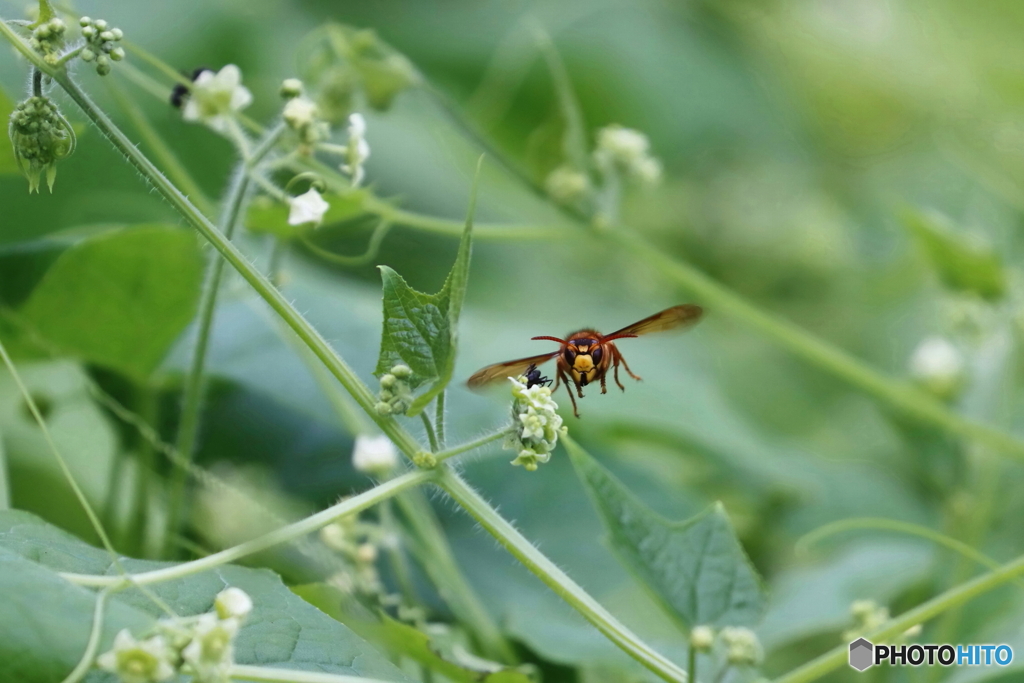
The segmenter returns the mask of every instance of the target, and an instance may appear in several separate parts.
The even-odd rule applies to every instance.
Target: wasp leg
[[[577,406],[575,397],[574,396],[568,378],[563,377],[563,371],[559,368],[557,375],[557,381],[564,382],[571,400],[574,412],[574,417],[579,418],[580,417]],[[582,393],[580,395],[582,399]]]
[[[601,394],[607,394],[606,383],[606,372],[601,374],[600,380],[601,388]]]
[[[617,361],[620,361],[623,366],[630,377],[637,381],[642,381],[642,378],[632,373],[620,351],[616,350]]]

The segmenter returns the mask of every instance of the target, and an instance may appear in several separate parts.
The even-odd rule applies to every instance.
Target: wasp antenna
[[[639,336],[635,334],[614,334],[606,337],[602,337],[600,341],[602,343],[619,339],[626,338],[634,338]]]
[[[530,339],[534,340],[548,340],[556,342],[562,344],[566,344],[565,340],[558,338],[550,336],[538,336]]]

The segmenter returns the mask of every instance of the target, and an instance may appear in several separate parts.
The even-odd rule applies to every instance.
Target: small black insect
[[[524,373],[525,379],[526,377],[527,388],[531,388],[538,385],[549,386],[552,384],[553,380],[542,375],[540,371],[535,364],[531,364]]]
[[[180,109],[189,93],[190,89],[184,84],[178,83],[173,88],[170,95],[170,102],[173,107]],[[209,70],[207,67],[201,67],[194,70],[190,77],[191,81],[195,81],[202,72]]]

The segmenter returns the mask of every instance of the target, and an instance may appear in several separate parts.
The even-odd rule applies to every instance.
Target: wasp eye
[[[600,363],[603,355],[603,351],[601,346],[597,344],[592,350],[590,354],[595,365]]]
[[[567,346],[564,351],[563,355],[567,363],[571,365],[574,363],[576,355],[577,355],[575,351],[572,347]]]

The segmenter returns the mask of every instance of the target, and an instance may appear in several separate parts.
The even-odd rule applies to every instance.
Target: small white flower
[[[346,163],[341,166],[341,170],[351,177],[353,187],[359,186],[365,176],[363,165],[370,155],[370,147],[365,138],[366,126],[364,117],[358,113],[354,113],[349,116],[348,133],[349,137],[347,146]]]
[[[353,453],[353,466],[357,471],[380,475],[385,474],[395,468],[398,464],[398,456],[396,448],[389,438],[383,435],[372,437],[360,435],[356,437]]]
[[[175,669],[171,662],[172,653],[163,636],[155,636],[138,642],[126,628],[116,635],[112,649],[97,658],[97,666],[106,671],[116,674],[122,683],[157,683],[168,680],[175,674]]]
[[[872,600],[856,600],[851,603],[850,612],[854,619],[854,626],[841,634],[845,643],[878,629],[889,620],[889,609]]]
[[[709,626],[694,626],[690,633],[690,647],[699,652],[708,652],[715,643],[715,631]]]
[[[228,64],[217,73],[207,70],[200,73],[192,85],[190,95],[183,109],[183,118],[190,122],[200,122],[221,133],[227,132],[230,119],[239,111],[250,105],[253,100],[251,92],[241,84],[241,71],[236,65]]]
[[[763,659],[763,650],[759,640],[754,632],[747,628],[739,627],[724,627],[719,635],[726,648],[726,658],[728,663],[736,665],[756,665]]]
[[[192,641],[181,651],[184,662],[183,671],[192,674],[196,683],[227,683],[233,660],[233,641],[239,629],[239,620],[232,618],[219,620],[215,614],[204,614],[199,616],[194,626]]]
[[[242,590],[236,587],[229,587],[218,594],[215,598],[214,605],[217,615],[222,619],[237,618],[241,619],[247,616],[251,611],[253,607],[253,602],[249,595]]]
[[[315,188],[310,188],[306,193],[290,199],[290,209],[288,221],[289,225],[295,226],[310,223],[319,225],[330,206]]]
[[[314,124],[318,116],[318,106],[312,101],[303,97],[294,97],[287,102],[283,110],[283,117],[286,123],[292,128],[297,130]]]
[[[965,366],[962,354],[952,343],[941,337],[932,337],[925,340],[914,350],[909,363],[911,375],[931,391],[941,396],[948,397],[955,393],[963,381]]]
[[[646,135],[637,130],[626,128],[616,124],[603,128],[598,133],[597,148],[607,153],[613,161],[628,166],[648,154],[650,145],[649,140]]]
[[[619,168],[644,182],[654,184],[660,180],[662,172],[662,163],[650,155],[650,142],[646,135],[639,131],[614,124],[599,130],[597,138],[597,144],[594,154],[594,159],[599,167],[607,170],[613,167]]]

